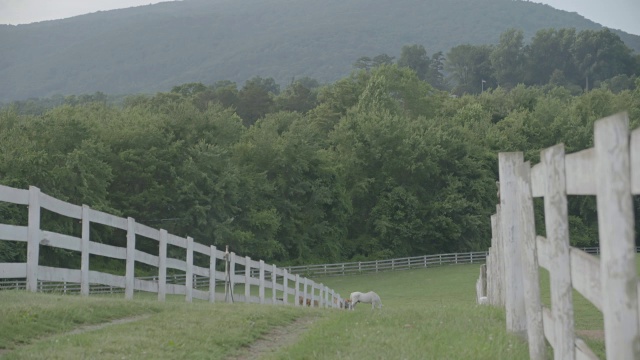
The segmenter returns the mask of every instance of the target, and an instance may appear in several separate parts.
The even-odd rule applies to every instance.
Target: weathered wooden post
[[[28,291],[37,292],[38,288],[38,283],[37,279],[38,275],[39,253],[40,237],[41,239],[40,220],[41,215],[40,206],[40,189],[30,185],[29,190],[28,223],[27,235],[28,239],[27,248],[27,262],[26,287]]]
[[[160,230],[159,251],[158,281],[158,301],[165,301],[166,297],[167,271],[167,254],[168,232],[163,229]]]
[[[285,305],[288,304],[288,293],[289,295],[288,286],[288,281],[289,273],[285,267],[283,270],[283,302]]]
[[[597,178],[597,207],[601,260],[601,275],[603,299],[602,306],[604,320],[606,359],[640,359],[640,334],[638,320],[638,296],[635,251],[633,207],[630,182],[629,121],[626,113],[621,113],[597,121],[594,126],[595,130],[594,141],[597,163],[595,171]]]
[[[245,290],[244,294],[246,303],[250,303],[250,297],[251,275],[251,259],[248,255],[245,258]]]
[[[186,256],[186,262],[185,295],[185,300],[188,302],[192,302],[193,290],[193,240],[191,237],[187,237]]]
[[[273,264],[272,267],[271,277],[272,283],[272,304],[276,304],[276,295],[277,277],[277,273],[276,275],[277,268],[275,264]]]
[[[539,276],[539,269],[537,255],[535,222],[533,200],[531,189],[531,182],[530,165],[528,161],[519,167],[516,172],[519,190],[519,200],[521,210],[519,214],[522,227],[522,239],[521,258],[523,269],[523,281],[529,350],[530,360],[542,360],[546,359],[546,346],[544,334],[543,323]]]
[[[89,209],[91,209],[86,205],[82,205],[82,214],[81,245],[81,296],[88,296],[90,291],[89,282],[89,263],[90,229]]]
[[[296,306],[300,306],[299,300],[300,296],[300,289],[299,291],[300,285],[300,278],[299,274],[295,274],[295,292],[294,305]]]
[[[135,242],[136,238],[135,233],[135,220],[128,216],[127,235],[126,260],[125,290],[125,299],[132,299],[134,291],[135,267]]]
[[[259,303],[264,305],[265,301],[265,265],[264,260],[260,260],[259,263]]]
[[[305,277],[304,279],[303,288],[303,305],[306,306],[308,298],[308,278]]]
[[[226,244],[224,257],[225,259],[225,301],[228,302],[232,302],[232,296],[231,294],[232,288],[230,270],[230,257],[229,248]]]
[[[210,248],[209,281],[209,299],[208,299],[210,303],[215,303],[216,274],[217,250],[215,246],[211,245]],[[165,258],[166,256],[166,240],[165,242]],[[161,236],[162,239],[162,233]]]
[[[572,298],[573,288],[571,282],[570,253],[566,184],[565,157],[564,146],[559,144],[541,151],[541,160],[544,165],[546,174],[545,179],[546,183],[545,187],[544,204],[546,233],[550,246],[550,280],[551,300],[555,334],[554,355],[555,359],[575,359],[575,336],[573,302]]]
[[[229,283],[230,288],[231,302],[234,302],[233,294],[235,290],[235,278],[236,260],[236,256],[235,252],[230,252],[229,257]]]
[[[331,303],[329,303],[329,290],[328,286],[324,286],[324,307],[326,308],[333,304],[332,297],[331,298]]]
[[[507,330],[520,335],[526,335],[526,317],[524,299],[522,266],[521,261],[521,226],[518,216],[519,207],[518,198],[519,198],[516,174],[516,169],[523,164],[523,153],[517,152],[515,153],[499,153],[500,200],[501,210],[500,214],[501,226],[501,231],[504,241],[504,262],[507,269],[506,274],[505,303]]]

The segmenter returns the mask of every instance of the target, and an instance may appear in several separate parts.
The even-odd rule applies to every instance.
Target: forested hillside
[[[600,30],[600,26],[574,13],[569,13],[531,2],[506,0],[398,0],[393,2],[380,0],[296,0],[185,0],[126,9],[95,13],[63,20],[16,26],[0,25],[0,102],[40,97],[76,95],[99,92],[110,94],[152,93],[169,90],[176,84],[199,82],[209,85],[221,80],[243,83],[256,76],[271,77],[284,87],[294,78],[310,77],[322,83],[329,83],[348,75],[354,62],[360,57],[384,54],[398,58],[402,46],[416,44],[424,47],[429,55],[438,53],[447,54],[451,48],[462,45],[498,44],[502,33],[509,28],[522,29],[525,44],[541,29],[574,28],[578,30]],[[640,37],[614,31],[632,49],[640,52]]]
[[[137,95],[126,98],[121,106],[108,105],[103,97],[85,97],[36,115],[19,114],[13,106],[0,110],[0,183],[14,187],[39,186],[45,193],[75,204],[86,204],[103,211],[134,217],[138,222],[192,238],[203,244],[228,245],[237,253],[281,264],[381,258],[487,249],[490,243],[490,217],[496,206],[497,155],[498,151],[525,151],[525,158],[537,163],[539,150],[563,141],[568,152],[592,146],[593,121],[621,110],[629,111],[632,127],[640,126],[640,79],[632,89],[613,92],[606,86],[574,94],[569,88],[552,85],[488,89],[478,95],[454,96],[435,89],[408,67],[384,64],[351,74],[329,85],[310,88],[297,81],[278,93],[258,90],[273,87],[273,80],[257,78],[238,91],[232,85],[211,87],[198,83],[184,84],[153,96]],[[594,198],[569,198],[571,245],[590,246],[598,244]],[[80,224],[55,221],[55,214],[42,213],[43,228],[78,235]],[[18,261],[24,256],[23,243],[0,242],[0,261]],[[43,263],[72,265],[78,259],[62,250],[52,253],[42,250]],[[0,217],[24,225],[27,214],[15,206],[0,204]],[[248,105],[261,102],[268,105],[262,113],[253,113]],[[252,101],[242,103],[240,93],[253,94]],[[238,101],[230,107],[225,101]]]

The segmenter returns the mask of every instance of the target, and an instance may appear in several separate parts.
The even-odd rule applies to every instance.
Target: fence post
[[[228,301],[233,302],[234,302],[233,295],[235,288],[235,275],[236,261],[235,259],[236,255],[234,252],[230,252],[229,255],[229,277],[228,281],[229,285],[229,292],[230,296],[228,300]]]
[[[166,288],[167,280],[166,276],[167,270],[167,251],[168,233],[165,229],[160,229],[159,254],[158,279],[158,301],[165,301],[166,295]]]
[[[423,257],[424,267],[427,268],[427,257],[425,254]]]
[[[541,151],[541,160],[546,170],[545,179],[544,209],[545,215],[545,223],[547,238],[551,246],[550,257],[550,282],[551,304],[554,321],[555,336],[554,353],[558,358],[567,359],[575,359],[575,337],[573,303],[572,296],[573,290],[571,282],[570,251],[568,224],[568,215],[566,185],[565,158],[564,146],[559,144]]]
[[[331,300],[330,307],[332,308],[336,308],[335,293],[336,292],[332,289],[330,289],[330,296]]]
[[[395,270],[395,260],[393,259],[391,260],[391,264],[392,266],[391,267],[392,271]]]
[[[498,203],[496,206],[496,212],[495,217],[492,217],[492,232],[495,236],[496,246],[494,255],[495,265],[494,269],[496,272],[495,276],[496,282],[496,305],[503,306],[504,308],[506,301],[506,294],[505,289],[506,285],[505,264],[505,258],[504,251],[505,253],[504,237],[501,230],[502,226],[501,213],[501,207]],[[495,227],[495,233],[494,230],[494,225]]]
[[[303,306],[306,306],[308,298],[308,278],[305,277],[304,279],[303,288]],[[313,288],[312,289],[313,291]]]
[[[378,271],[378,260],[375,260],[375,264],[376,274]]]
[[[473,252],[470,252],[470,263],[473,264]]]
[[[527,331],[530,359],[535,360],[542,360],[546,359],[546,348],[543,325],[542,306],[540,296],[539,269],[537,255],[535,221],[532,195],[531,188],[530,163],[526,162],[515,171],[518,178],[519,196],[518,201],[520,205],[519,215],[522,226],[522,235],[523,239],[521,253],[521,261],[523,265],[523,280],[527,325]]]
[[[346,264],[342,263],[342,275],[344,276],[345,275],[344,270],[344,265]]]
[[[192,302],[193,284],[193,240],[191,237],[187,237],[186,256],[186,263],[185,286],[185,300],[188,302]]]
[[[361,263],[359,260],[358,265],[358,271],[360,274],[361,270]]]
[[[640,359],[640,340],[638,318],[638,300],[634,232],[634,214],[630,181],[629,137],[629,122],[626,112],[596,121],[594,141],[597,163],[595,171],[597,178],[597,208],[601,258],[602,306],[604,321],[606,355],[607,359]]]
[[[210,303],[215,303],[216,274],[217,250],[215,246],[211,245],[210,248],[210,253],[209,276],[209,299],[208,299]],[[164,247],[166,248],[166,242]],[[165,251],[166,254],[166,249]]]
[[[522,266],[520,257],[521,251],[521,226],[518,216],[518,189],[515,171],[523,162],[523,155],[520,151],[511,153],[499,153],[500,202],[501,206],[501,232],[503,236],[505,248],[504,255],[505,262],[506,296],[505,300],[507,330],[520,335],[526,335],[526,317],[524,299]]]
[[[125,299],[132,299],[134,291],[134,282],[135,274],[134,276],[135,266],[135,242],[136,238],[135,233],[135,220],[128,216],[127,240],[126,257],[126,264],[125,287]]]
[[[81,296],[89,296],[89,262],[90,230],[89,207],[86,205],[82,205],[82,214],[81,245]]]
[[[288,292],[289,294],[288,287],[288,279],[289,273],[285,267],[283,270],[283,302],[286,306],[288,303]]]
[[[265,300],[265,264],[263,260],[260,260],[259,263],[259,302],[260,304],[264,304]]]
[[[324,296],[325,294],[324,301],[324,307],[326,308],[333,304],[332,299],[330,304],[329,302],[329,290],[328,286],[325,286],[324,289]]]
[[[276,271],[277,269],[275,264],[273,264],[272,267],[271,277],[272,281],[272,304],[276,305],[275,304],[277,303],[276,298],[276,294],[277,276]]]
[[[300,296],[300,292],[299,288],[300,282],[300,278],[299,274],[295,274],[295,290],[294,305],[296,306],[300,306],[299,300]]]
[[[33,292],[37,292],[38,288],[37,276],[38,274],[39,248],[41,235],[40,224],[40,219],[41,215],[39,198],[40,196],[40,189],[30,185],[29,190],[28,223],[27,266],[26,286],[27,290]]]
[[[251,277],[251,259],[249,256],[245,256],[245,293],[244,291],[245,299],[245,303],[250,303],[250,289],[251,283],[250,285]]]

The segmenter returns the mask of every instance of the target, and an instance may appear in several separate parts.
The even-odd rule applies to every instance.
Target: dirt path
[[[281,347],[290,345],[296,342],[296,341],[300,335],[310,328],[317,318],[313,317],[302,317],[297,319],[293,322],[287,325],[274,328],[269,332],[254,342],[248,347],[235,356],[227,358],[230,360],[243,360],[256,359],[273,351]]]

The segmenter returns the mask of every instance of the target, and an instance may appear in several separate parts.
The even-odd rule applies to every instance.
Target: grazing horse
[[[354,292],[350,294],[350,310],[354,310],[356,304],[360,302],[365,303],[372,303],[372,309],[373,311],[377,305],[380,310],[382,307],[382,303],[379,295],[372,291],[366,293],[358,292]]]

